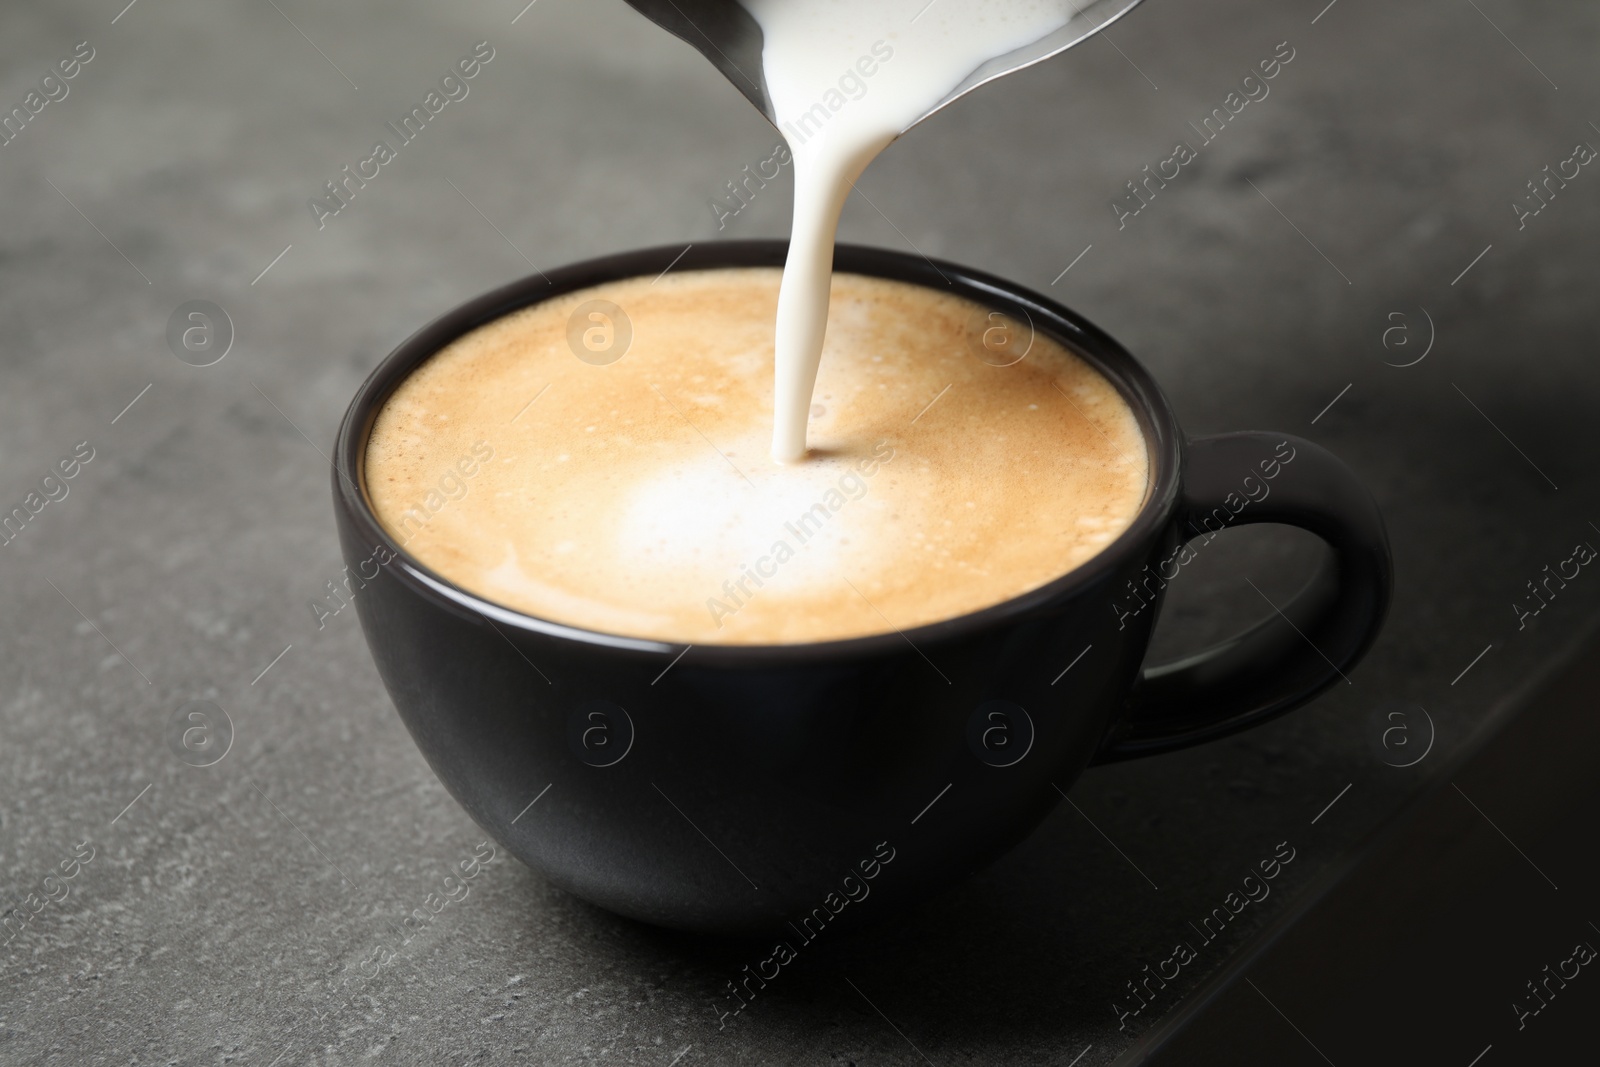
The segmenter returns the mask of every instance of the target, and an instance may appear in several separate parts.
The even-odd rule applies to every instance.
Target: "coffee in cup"
[[[1174,750],[1257,725],[1344,681],[1380,629],[1393,574],[1381,514],[1353,472],[1312,441],[1251,431],[1188,440],[1153,377],[1112,338],[1047,297],[975,270],[906,253],[842,246],[810,459],[772,463],[763,426],[773,293],[788,247],[775,241],[633,251],[532,276],[471,299],[414,333],[361,386],[340,425],[331,480],[343,558],[363,582],[353,604],[394,705],[442,783],[481,826],[557,885],[624,916],[688,930],[767,935],[838,889],[840,873],[887,839],[901,858],[842,923],[892,913],[936,892],[1008,849],[1044,817],[1084,766]],[[1228,526],[1283,522],[1314,532],[1333,549],[1310,586],[1249,631],[1173,664],[1141,668],[1162,599],[1154,575],[1178,546]],[[910,628],[901,620],[941,616],[963,598],[992,605]],[[777,477],[827,474],[786,498]],[[738,609],[717,628],[706,605],[713,598]],[[991,602],[1041,574],[1058,577],[1009,600]],[[1149,590],[1143,611],[1119,603],[1131,587]],[[767,536],[795,547],[781,566]],[[1118,500],[1138,510],[1121,533]],[[1240,497],[1268,477],[1271,497]],[[655,626],[675,640],[625,636]]]
[[[1144,504],[1151,465],[1134,411],[1108,378],[1056,340],[964,297],[897,280],[842,273],[833,277],[826,347],[811,411],[809,461],[784,466],[771,461],[773,323],[781,275],[773,267],[691,270],[615,281],[532,304],[456,338],[409,375],[378,412],[365,452],[365,482],[382,526],[412,557],[461,588],[527,615],[591,631],[686,644],[769,645],[820,642],[902,631],[981,610],[1038,588],[1094,557],[1128,527]]]

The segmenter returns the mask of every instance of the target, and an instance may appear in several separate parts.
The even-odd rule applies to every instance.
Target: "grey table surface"
[[[911,133],[869,172],[844,212],[844,239],[952,258],[1054,294],[1106,328],[1155,369],[1191,432],[1280,427],[1329,445],[1372,486],[1392,526],[1399,587],[1386,633],[1347,685],[1265,728],[1175,755],[1092,770],[1026,844],[925,908],[814,949],[724,1030],[717,1026],[724,985],[750,958],[748,947],[656,932],[571,899],[508,857],[492,863],[381,968],[369,963],[484,836],[441,789],[393,712],[350,611],[319,622],[310,605],[340,573],[324,460],[344,405],[373,365],[413,328],[468,296],[539,267],[640,246],[787,233],[788,187],[777,182],[720,230],[708,202],[742,166],[769,157],[776,135],[703,59],[612,0],[271,2],[8,3],[0,13],[0,106],[17,107],[84,40],[94,57],[0,149],[0,510],[19,505],[83,441],[94,457],[0,552],[0,912],[40,911],[0,948],[0,1063],[543,1063],[1100,1064],[1137,1059],[1140,1038],[1390,816],[1563,651],[1600,604],[1600,579],[1584,572],[1520,629],[1514,605],[1529,581],[1599,536],[1595,423],[1600,170],[1585,166],[1520,226],[1513,203],[1531,181],[1600,139],[1600,9],[1550,1],[1145,4],[1104,38],[968,97]],[[1228,535],[1175,585],[1158,644],[1166,652],[1200,645],[1263,613],[1302,580],[1315,555],[1305,535],[1260,528]],[[320,230],[306,203],[481,40],[495,50],[480,76]],[[1127,988],[1284,840],[1297,856],[1273,886],[1136,1016]],[[1294,59],[1120,230],[1110,202],[1182,140],[1285,40]],[[168,318],[190,299],[220,304],[236,331],[225,359],[196,368],[168,350]],[[203,768],[174,754],[174,716],[189,700],[215,701],[232,723],[228,755]],[[1428,758],[1405,770],[1385,764],[1373,717],[1394,701],[1426,710],[1437,735]],[[1361,1062],[1360,1024],[1310,1038],[1337,1063]],[[69,883],[43,882],[84,841],[94,854]],[[1439,1035],[1440,1063],[1482,1047],[1464,1032]],[[1559,883],[1561,857],[1536,858]]]

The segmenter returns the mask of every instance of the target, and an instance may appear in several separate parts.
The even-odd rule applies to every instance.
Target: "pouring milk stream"
[[[777,124],[789,142],[796,172],[791,243],[780,292],[776,325],[773,459],[787,463],[802,459],[806,452],[806,430],[827,324],[834,243],[841,209],[857,178],[882,150],[986,61],[1037,41],[1066,24],[1079,6],[1065,0],[740,0],[764,31],[762,62]]]

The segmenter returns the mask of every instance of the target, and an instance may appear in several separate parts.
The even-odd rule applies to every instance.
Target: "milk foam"
[[[792,462],[806,455],[807,421],[828,319],[829,278],[839,215],[855,180],[885,147],[985,62],[1036,41],[1067,23],[1077,7],[1069,0],[739,0],[763,28],[763,69],[776,120],[789,142],[795,163],[795,200],[790,251],[777,313],[776,403],[771,452],[779,462]]]
[[[366,486],[379,520],[410,554],[441,576],[494,602],[557,622],[622,635],[698,644],[783,644],[893,632],[976,610],[1034,589],[1088,560],[1125,529],[1143,503],[1147,468],[1144,440],[1132,412],[1111,384],[1081,360],[1041,335],[1020,364],[998,368],[976,355],[985,309],[944,292],[854,275],[834,276],[825,354],[810,419],[813,453],[805,465],[780,466],[767,460],[778,270],[738,268],[621,281],[523,309],[455,340],[403,382],[378,415],[366,452]],[[568,339],[569,318],[595,298],[612,301],[632,319],[633,341],[622,359],[602,367],[576,359]]]

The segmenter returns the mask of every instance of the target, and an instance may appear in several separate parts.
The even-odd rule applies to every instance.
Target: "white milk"
[[[857,177],[890,142],[943,99],[984,62],[1032,43],[1066,24],[1077,8],[1068,0],[795,0],[739,0],[763,28],[763,70],[776,117],[795,158],[795,200],[791,242],[777,310],[773,458],[784,463],[805,456],[807,423],[825,335],[835,237],[841,208]]]

